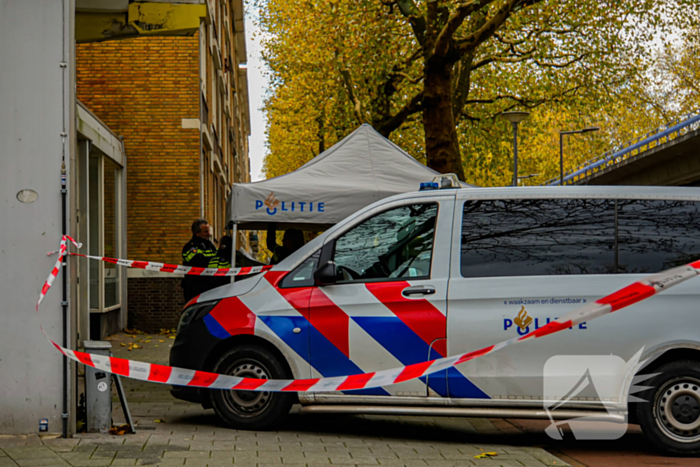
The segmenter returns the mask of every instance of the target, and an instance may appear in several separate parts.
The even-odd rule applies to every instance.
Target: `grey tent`
[[[431,181],[438,173],[420,163],[367,124],[363,124],[351,134],[295,171],[285,175],[258,182],[233,185],[228,207],[228,219],[234,223],[238,229],[265,229],[270,222],[275,222],[279,228],[325,229],[360,209],[380,199],[397,194],[418,190],[421,182]]]

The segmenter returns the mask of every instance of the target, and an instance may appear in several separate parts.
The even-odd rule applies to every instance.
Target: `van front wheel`
[[[236,429],[259,430],[271,429],[282,421],[289,412],[294,400],[294,394],[273,392],[219,390],[211,389],[210,394],[212,406],[219,417],[229,426]],[[263,347],[251,345],[241,345],[230,350],[222,355],[214,366],[213,372],[233,376],[266,379],[288,379],[292,377],[285,364],[269,351]]]
[[[648,382],[642,383],[652,387],[640,395],[646,402],[637,403],[637,414],[640,425],[644,432],[657,447],[669,454],[683,456],[700,455],[700,362],[687,360],[667,363],[652,371],[659,374]]]

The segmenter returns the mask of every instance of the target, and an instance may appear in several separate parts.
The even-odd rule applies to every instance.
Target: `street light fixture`
[[[598,127],[588,127],[583,129],[578,130],[564,131],[560,131],[560,186],[563,186],[563,136],[573,134],[580,134],[598,131],[601,129]]]
[[[518,111],[509,111],[507,112],[502,112],[501,116],[512,124],[513,130],[513,149],[514,153],[513,170],[513,179],[512,186],[518,186],[518,174],[517,153],[517,130],[518,124],[528,116],[530,112]]]

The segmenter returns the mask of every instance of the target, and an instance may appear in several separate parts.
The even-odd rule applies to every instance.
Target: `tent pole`
[[[237,248],[237,224],[235,221],[233,224],[232,236],[233,252],[232,250],[231,267],[232,269],[236,267],[236,254],[238,249]],[[232,278],[231,282],[235,282],[235,276],[232,276]]]

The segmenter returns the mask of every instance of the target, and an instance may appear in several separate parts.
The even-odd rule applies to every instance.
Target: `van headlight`
[[[219,301],[210,301],[201,303],[197,303],[187,308],[182,314],[178,323],[177,332],[179,334],[181,330],[197,319],[201,319],[213,309],[217,305]]]

